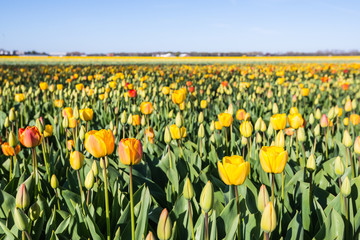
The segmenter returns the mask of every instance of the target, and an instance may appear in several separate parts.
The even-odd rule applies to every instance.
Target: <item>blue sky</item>
[[[248,51],[280,52],[289,51],[344,50],[360,49],[360,0],[354,0],[244,0],[185,0],[181,1],[161,0],[96,1],[90,0],[58,0],[30,1],[2,0],[0,6],[0,47],[9,50],[33,50],[51,52],[81,51],[86,53],[171,51],[207,51],[211,52]]]

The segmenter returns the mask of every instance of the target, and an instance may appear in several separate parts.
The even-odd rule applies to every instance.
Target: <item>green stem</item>
[[[239,198],[238,189],[237,185],[234,185],[236,200],[237,209],[237,213],[239,216],[238,231],[238,240],[242,239],[241,238],[241,226],[240,211]]]
[[[133,188],[132,171],[132,165],[129,165],[129,170],[130,186],[130,195],[131,211],[131,226],[132,240],[135,240],[135,224],[134,213],[134,209],[133,192]]]
[[[351,155],[351,150],[352,149],[348,148],[348,153],[349,157],[348,155],[351,165],[352,173],[352,177],[355,178],[355,171],[354,162]]]
[[[282,180],[282,184],[281,195],[283,202],[284,200],[284,187],[285,177],[284,170],[281,174]]]
[[[208,212],[206,212],[205,215],[205,234],[204,238],[205,240],[209,240],[209,236],[208,223]]]
[[[109,205],[108,188],[107,176],[106,169],[106,163],[104,158],[101,158],[101,160],[103,164],[103,168],[104,186],[105,198],[106,222],[107,236],[107,240],[110,240],[110,222],[109,209]]]
[[[326,161],[328,158],[328,153],[327,140],[327,136],[328,126],[325,130],[324,128],[325,134],[325,143],[326,157]]]
[[[272,184],[271,188],[272,192],[271,199],[271,201],[274,205],[274,195],[275,181],[275,175],[273,172],[271,176],[272,178],[272,183],[270,184]]]
[[[31,240],[32,239],[28,232],[27,231],[23,231],[25,234],[28,240]]]
[[[191,208],[191,202],[192,201],[188,200],[188,204],[189,218],[191,228],[192,238],[194,240],[195,240],[194,228],[193,223]]]
[[[34,191],[35,200],[37,199],[38,185],[38,179],[37,168],[37,164],[36,149],[34,148],[30,149],[32,150],[33,164],[33,173],[35,180],[35,193]]]
[[[79,186],[81,198],[82,208],[83,206],[83,210],[84,212],[84,208],[83,204],[84,200],[84,195],[82,187],[81,179],[80,175],[79,170],[76,171],[77,173],[79,184]]]
[[[58,210],[60,210],[60,204],[58,195],[57,190],[58,189],[54,189],[55,191],[55,193],[57,201]]]
[[[48,181],[50,184],[51,180],[51,176],[50,173],[49,164],[47,160],[47,155],[46,146],[44,140],[43,140],[41,144],[42,145],[42,149],[44,161],[46,169]]]
[[[13,159],[12,158],[8,159],[10,160],[9,173],[9,183],[11,181],[12,177],[12,167],[13,163],[12,165]],[[14,153],[15,153],[15,149],[13,148]]]

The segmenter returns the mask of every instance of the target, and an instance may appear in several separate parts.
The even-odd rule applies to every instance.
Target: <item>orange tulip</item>
[[[360,116],[357,114],[351,114],[350,116],[350,120],[353,125],[356,125],[360,123]]]
[[[142,158],[143,151],[141,142],[138,140],[134,138],[125,138],[127,139],[122,139],[119,143],[118,151],[120,162],[126,165],[135,165],[140,163]]]
[[[237,110],[236,116],[237,120],[241,121],[245,119],[246,111],[244,109],[241,109]]]
[[[64,103],[65,102],[61,99],[58,99],[57,101],[56,99],[54,105],[58,108],[59,108],[63,107]]]
[[[153,128],[149,127],[149,128],[145,130],[145,134],[148,138],[148,139],[153,145],[154,141],[154,138],[155,136]]]
[[[145,115],[148,115],[152,113],[153,111],[153,106],[151,102],[142,102],[140,106],[140,108],[141,112]]]
[[[97,158],[99,158],[112,154],[114,150],[115,146],[115,140],[113,134],[111,130],[107,130],[103,129],[98,131],[96,130],[89,131],[89,132],[85,134],[85,144],[84,144],[87,151],[92,155]]]
[[[20,151],[21,149],[20,145],[17,145],[14,150],[14,148],[10,146],[8,142],[6,142],[1,145],[2,151],[5,156],[13,156],[17,155]]]
[[[21,128],[20,127],[18,132],[19,134],[19,141],[20,141],[22,145],[28,148],[32,148],[37,146],[41,144],[42,138],[42,136],[37,127],[35,126],[29,127],[31,126],[27,126],[26,129]]]
[[[132,118],[132,122],[133,126],[137,126],[140,125],[141,121],[141,119],[139,115],[133,115]]]

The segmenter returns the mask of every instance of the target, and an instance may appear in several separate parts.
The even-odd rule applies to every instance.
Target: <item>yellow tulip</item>
[[[40,82],[39,85],[40,89],[44,91],[45,90],[48,88],[48,83],[46,82]]]
[[[298,113],[298,111],[297,107],[291,107],[290,112],[290,114],[294,114]]]
[[[82,120],[88,122],[86,121],[91,121],[93,118],[93,110],[89,108],[85,108],[87,109],[83,109],[79,110],[79,113],[80,117]]]
[[[250,171],[250,163],[244,161],[243,157],[235,155],[230,157],[227,156],[223,158],[222,163],[219,160],[217,164],[218,166],[219,174],[224,183],[228,185],[240,185],[244,182]]]
[[[172,100],[175,104],[179,105],[183,103],[185,99],[186,96],[183,90],[175,90],[172,94]]]
[[[217,130],[221,130],[223,126],[221,124],[219,121],[217,121],[213,124],[215,125],[215,129]]]
[[[168,87],[164,87],[162,88],[162,92],[164,95],[168,95],[170,92],[170,88]]]
[[[263,146],[260,151],[259,158],[260,156],[260,162],[262,167],[265,172],[270,173],[281,173],[284,169],[288,159],[288,154],[286,150],[283,149],[285,148],[273,146],[267,147],[268,146]]]
[[[141,112],[145,115],[148,115],[152,113],[153,111],[153,106],[151,102],[142,102],[140,106],[140,108]]]
[[[201,100],[200,105],[201,108],[203,109],[207,108],[208,104],[209,103],[205,100]]]
[[[113,134],[111,130],[107,130],[103,129],[98,131],[94,130],[88,132],[85,136],[85,144],[84,144],[87,151],[92,155],[97,158],[99,158],[112,154],[114,150],[115,144],[115,140]]]
[[[218,116],[219,121],[223,127],[228,127],[232,124],[233,120],[233,118],[231,114],[227,113],[222,113],[218,115]]]
[[[71,167],[75,170],[80,170],[84,163],[84,156],[81,152],[77,151],[75,151],[70,154],[70,163]]]
[[[18,102],[23,102],[25,99],[25,95],[21,93],[19,94],[15,94],[15,101]]]
[[[276,114],[271,117],[270,118],[270,122],[274,130],[281,130],[285,129],[287,121],[287,119],[286,114]]]
[[[171,137],[176,140],[176,139],[180,139],[180,131],[178,127],[174,124],[170,126],[170,129]],[[181,138],[185,138],[187,134],[186,129],[185,127],[181,127]]]
[[[244,121],[240,126],[240,131],[242,135],[243,136],[247,138],[250,137],[253,131],[253,127],[250,121]]]
[[[43,130],[44,137],[49,137],[53,135],[53,129],[52,125],[47,124],[45,127],[44,132]]]
[[[302,88],[301,91],[301,95],[304,96],[308,96],[310,91],[310,89],[308,88]]]
[[[288,117],[289,124],[293,129],[297,129],[301,126],[302,126],[304,121],[300,113],[296,113],[294,114],[290,114]]]

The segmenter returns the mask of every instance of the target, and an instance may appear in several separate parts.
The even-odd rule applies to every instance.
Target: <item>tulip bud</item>
[[[14,108],[11,108],[9,112],[9,118],[10,122],[12,122],[16,120],[16,116]]]
[[[36,119],[36,126],[41,134],[42,132],[43,134],[43,126],[41,122],[40,123],[40,119]]]
[[[255,131],[260,131],[261,127],[262,119],[263,118],[259,117],[256,122],[254,127]]]
[[[353,141],[348,131],[346,130],[345,129],[343,137],[342,142],[345,146],[345,147],[350,148],[352,146],[353,142]]]
[[[171,141],[171,134],[168,126],[166,126],[165,129],[164,135],[164,139],[165,143],[169,144]]]
[[[277,114],[279,112],[278,107],[276,103],[274,103],[272,107],[272,110],[273,114]]]
[[[316,164],[314,154],[311,154],[307,161],[306,168],[307,168],[309,172],[311,172],[315,171],[316,167]]]
[[[113,121],[110,121],[109,126],[109,128],[112,132],[114,130],[114,126]]]
[[[321,113],[320,109],[316,109],[315,116],[315,117],[318,121],[321,117]]]
[[[199,124],[203,123],[204,119],[204,117],[203,112],[200,112],[198,116],[198,123],[201,123]]]
[[[10,122],[8,117],[7,116],[4,122],[4,127],[6,128],[10,126]]]
[[[143,115],[142,114],[141,120],[140,124],[141,122],[141,126],[145,126],[146,124],[145,116]]]
[[[351,186],[350,181],[347,175],[342,183],[341,188],[341,193],[345,196],[343,197],[348,197],[350,195],[351,191]]]
[[[275,146],[280,147],[282,147],[282,149],[285,145],[285,138],[282,130],[280,130],[277,134],[275,140]]]
[[[125,110],[124,110],[121,115],[121,123],[124,125],[126,122],[127,114]]]
[[[210,130],[212,133],[215,129],[215,121],[213,120],[210,125]]]
[[[306,138],[306,136],[305,132],[304,127],[300,127],[299,129],[298,127],[297,134],[297,135],[299,142],[305,142]]]
[[[323,114],[320,121],[320,125],[323,129],[324,128],[328,126],[328,119],[326,115],[327,114]]]
[[[354,100],[353,98],[352,102],[351,106],[352,104],[352,109],[354,109],[354,111],[357,107],[357,102],[355,98]]]
[[[248,142],[247,138],[243,136],[241,138],[241,142],[242,146],[246,146]]]
[[[105,157],[104,160],[105,164],[105,168],[108,168],[109,162],[107,157]],[[102,160],[100,160],[100,166],[103,170],[104,167],[104,164]]]
[[[157,235],[159,239],[160,240],[169,240],[172,234],[172,223],[169,215],[167,209],[164,209],[161,214],[158,222],[157,231]]]
[[[12,130],[9,134],[9,136],[8,141],[10,146],[14,148],[16,147],[18,143],[17,140],[17,139],[14,133],[13,132]]]
[[[78,106],[75,106],[73,113],[74,118],[77,120],[79,119],[80,115],[79,116],[79,111]]]
[[[335,159],[335,165],[334,163],[335,171],[336,175],[339,176],[343,175],[344,171],[344,166],[339,156]]]
[[[261,130],[261,132],[265,132],[267,128],[265,123],[262,119],[261,124],[260,132]],[[270,123],[270,125],[271,125],[271,124]]]
[[[89,190],[93,187],[94,183],[94,174],[92,169],[91,168],[85,179],[85,183],[84,184],[87,190]]]
[[[94,159],[92,166],[92,168],[91,169],[95,177],[98,175],[98,167],[96,162]]]
[[[253,131],[253,127],[250,121],[244,121],[240,126],[240,131],[243,136],[248,138],[249,137],[250,137]]]
[[[64,129],[68,128],[69,124],[69,120],[67,116],[66,115],[63,119],[62,126],[63,124],[63,128],[66,128]]]
[[[350,125],[349,124],[349,117],[348,119],[347,117],[343,119],[343,124],[346,126]]]
[[[352,103],[350,99],[348,99],[345,104],[345,107],[344,108],[346,112],[348,112],[352,111]]]
[[[214,191],[212,183],[209,180],[202,191],[200,198],[200,205],[203,211],[206,213],[212,210],[214,201]]]
[[[178,128],[181,128],[182,124],[181,114],[182,113],[178,112],[175,119],[175,123]]]
[[[258,210],[261,212],[263,212],[266,205],[268,204],[269,200],[269,195],[265,185],[263,184],[260,188],[258,196],[257,205]]]
[[[273,129],[272,124],[269,124],[267,131],[267,135],[270,136],[273,134]]]
[[[256,141],[259,145],[262,141],[262,137],[260,133],[258,132],[257,131],[256,137]]]
[[[192,199],[194,195],[194,191],[192,183],[191,183],[189,178],[187,178],[184,185],[183,191],[183,195],[185,199],[190,200]]]
[[[39,218],[41,209],[40,208],[37,202],[35,202],[29,209],[29,215],[31,220],[34,221],[38,219]]]
[[[354,151],[356,154],[360,155],[360,136],[359,136],[357,137],[356,138],[354,144]]]
[[[198,137],[200,138],[204,138],[205,134],[205,130],[203,124],[200,124],[200,126],[198,132]]]
[[[70,163],[71,167],[75,170],[80,170],[84,163],[84,156],[81,152],[77,151],[75,151],[70,154]]]
[[[311,113],[309,117],[309,122],[312,126],[314,124],[315,120],[313,113]]]
[[[18,209],[20,208],[15,207],[14,214],[14,221],[16,226],[20,231],[24,231],[28,229],[29,221],[28,217],[27,217],[23,211],[24,210]]]
[[[332,120],[334,119],[336,115],[335,114],[335,110],[333,106],[329,111],[327,116],[328,116],[329,119]]]
[[[133,120],[132,115],[133,114],[130,114],[127,120],[127,124],[130,125],[132,125]]]
[[[51,183],[51,187],[54,189],[58,188],[59,184],[58,180],[55,174],[53,174],[51,178],[51,182],[49,183]]]
[[[154,234],[150,231],[146,237],[146,239],[144,240],[156,240],[156,238]]]
[[[16,197],[16,207],[23,209],[27,208],[29,206],[30,202],[30,197],[26,187],[24,183],[22,184],[21,184],[18,190]]]
[[[320,126],[321,125],[317,124],[314,129],[314,135],[315,137],[320,136]]]
[[[276,228],[277,222],[276,216],[275,209],[272,202],[268,202],[263,212],[261,220],[261,228],[264,232],[269,233],[273,231]]]
[[[84,141],[86,132],[86,130],[84,126],[81,126],[79,133],[79,138],[83,141]]]

